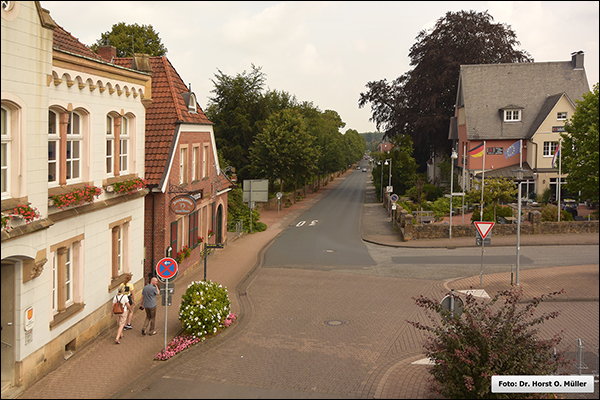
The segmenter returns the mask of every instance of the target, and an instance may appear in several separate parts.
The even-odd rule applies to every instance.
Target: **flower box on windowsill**
[[[80,206],[87,203],[91,203],[102,194],[103,190],[99,187],[91,186],[86,184],[83,188],[76,188],[67,193],[54,195],[49,198],[49,206],[51,201],[60,210],[73,206]]]
[[[108,187],[112,187],[113,193],[118,195],[123,194],[131,194],[136,192],[139,190],[144,189],[147,185],[147,181],[143,178],[136,178],[138,177],[121,182],[116,182],[106,187],[106,190],[109,191]]]

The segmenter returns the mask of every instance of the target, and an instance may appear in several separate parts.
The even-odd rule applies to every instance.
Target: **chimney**
[[[134,69],[143,72],[147,72],[151,73],[152,71],[151,64],[150,66],[149,54],[147,54],[135,53],[133,58],[132,61],[132,69]]]
[[[584,52],[580,50],[580,51],[572,53],[572,63],[573,69],[583,69],[584,67]]]
[[[105,40],[104,44],[100,46],[98,46],[98,54],[105,60],[111,63],[116,56],[116,47],[109,45],[108,40],[108,36]]]

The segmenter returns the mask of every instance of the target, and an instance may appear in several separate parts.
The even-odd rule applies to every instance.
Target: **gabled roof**
[[[172,152],[175,147],[180,124],[207,124],[212,125],[211,121],[207,118],[200,106],[196,104],[196,113],[189,112],[183,94],[189,91],[180,76],[167,58],[163,56],[149,57],[152,73],[152,103],[146,110],[145,163],[145,176],[149,185],[159,185],[166,176]],[[114,64],[131,69],[133,60],[130,56],[129,58],[114,58]]]
[[[457,98],[457,107],[464,103],[468,140],[519,139],[529,139],[534,135],[542,121],[541,116],[551,103],[556,102],[564,92],[572,102],[583,97],[581,96],[589,91],[585,70],[581,68],[574,68],[572,61],[560,62],[487,64],[479,65],[461,65]],[[516,109],[522,109],[521,121],[504,123],[501,109],[505,109],[511,104]]]
[[[53,49],[63,51],[93,59],[98,61],[105,62],[105,60],[82,43],[58,24],[57,25],[53,32]]]

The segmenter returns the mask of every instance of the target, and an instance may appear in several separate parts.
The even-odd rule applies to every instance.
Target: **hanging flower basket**
[[[81,205],[88,202],[93,202],[95,198],[99,197],[103,192],[101,188],[93,186],[85,185],[85,188],[80,188],[74,189],[68,193],[65,194],[55,195],[48,199],[53,201],[55,206],[61,210],[67,207],[72,206],[76,206]]]
[[[145,188],[147,185],[147,181],[142,178],[135,178],[122,182],[117,182],[112,185],[114,189],[114,193],[119,194],[131,194],[136,192],[141,189]]]

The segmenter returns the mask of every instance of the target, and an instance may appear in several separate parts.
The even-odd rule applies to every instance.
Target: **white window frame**
[[[121,119],[120,131],[119,142],[120,140],[119,166],[121,175],[126,174],[129,170],[129,162],[130,136],[129,132],[130,128],[129,123],[129,118],[122,116]]]
[[[197,113],[197,105],[196,98],[194,94],[192,94],[189,99],[188,110],[188,112],[195,113]]]
[[[207,164],[208,158],[208,153],[209,155],[208,148],[209,147],[208,145],[204,145],[203,147],[202,164],[202,178],[204,178],[208,176],[208,162]]]
[[[115,279],[125,273],[131,272],[131,258],[129,249],[131,248],[131,217],[126,218],[109,224],[110,240],[110,258],[109,262],[110,268],[111,280]]]
[[[558,147],[558,141],[544,141],[543,144],[543,157],[553,157],[557,147]]]
[[[188,147],[186,146],[182,146],[180,147],[179,180],[179,184],[184,184],[188,183],[188,175],[187,171],[188,163]]]
[[[64,284],[65,292],[65,306],[67,307],[73,304],[73,283],[74,259],[74,254],[73,243],[68,248],[65,257],[65,280]]]
[[[512,109],[508,110],[504,110],[504,121],[507,122],[517,122],[521,121],[521,110],[517,109]]]
[[[0,169],[2,186],[1,189],[1,198],[6,198],[10,197],[10,182],[11,160],[11,144],[12,140],[11,129],[11,123],[10,123],[12,115],[11,110],[2,106],[1,109],[2,114],[1,125],[1,154]]]
[[[193,146],[192,155],[192,175],[193,173],[192,181],[198,181],[199,179],[199,166],[200,148],[198,145],[194,145],[196,146]]]
[[[557,121],[562,121],[567,120],[568,116],[568,113],[566,112],[557,112]]]
[[[48,141],[48,183],[49,187],[59,186],[60,174],[60,113],[54,110],[49,110]],[[53,145],[54,149],[55,157],[51,161],[50,152],[50,146]],[[51,181],[50,168],[51,165],[54,165],[54,179]],[[52,123],[51,119],[54,119],[54,132],[51,132]]]
[[[78,182],[81,182],[82,166],[83,138],[82,132],[83,126],[83,116],[76,112],[69,112],[69,122],[67,126],[67,134],[66,145],[67,149],[66,156],[66,180],[67,184]]]
[[[107,176],[110,177],[114,176],[114,142],[115,138],[114,131],[114,117],[107,115],[106,118],[106,124],[105,147],[105,171]]]
[[[52,300],[51,307],[54,316],[60,312],[59,295],[59,291],[64,291],[64,310],[76,303],[77,298],[80,302],[82,298],[81,263],[81,258],[83,242],[83,234],[80,237],[74,238],[61,244],[55,245],[50,255],[52,264],[52,271],[51,294]],[[64,248],[65,250],[65,261],[64,265],[59,265],[59,252]],[[59,268],[65,268],[62,282],[59,281]]]

